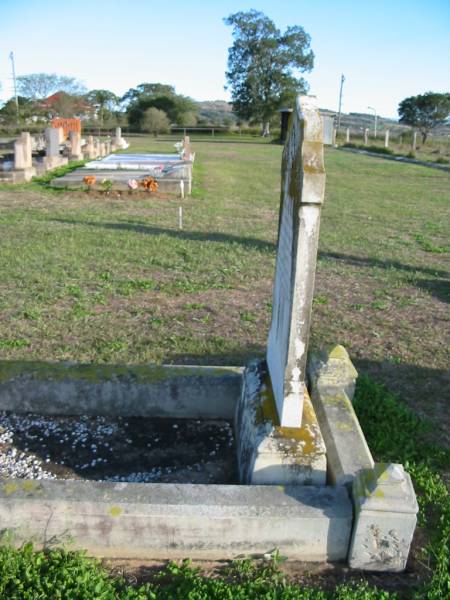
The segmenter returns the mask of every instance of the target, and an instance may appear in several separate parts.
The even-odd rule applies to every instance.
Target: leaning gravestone
[[[267,361],[278,414],[281,426],[300,428],[301,424],[305,389],[306,361],[315,276],[321,207],[324,199],[325,179],[322,139],[322,123],[313,97],[302,96],[297,99],[297,109],[294,115],[283,156],[282,169],[282,182],[276,265],[273,298],[272,321],[268,338]]]

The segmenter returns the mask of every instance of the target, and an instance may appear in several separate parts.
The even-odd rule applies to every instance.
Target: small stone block
[[[353,481],[353,497],[355,516],[349,555],[349,567],[371,571],[382,571],[401,572],[405,567],[417,519],[418,505],[410,477],[404,470],[402,465],[379,463],[374,468],[362,471]]]
[[[311,401],[305,389],[305,395],[301,427],[280,427],[278,416],[268,373],[263,362],[255,362],[248,366],[244,374],[243,392],[236,413],[236,429],[240,478],[242,483],[251,484],[295,485],[300,484],[325,485],[327,464],[325,446]]]
[[[353,365],[345,348],[341,345],[336,345],[316,355],[311,355],[308,362],[308,375],[310,382],[318,388],[330,390],[344,391],[350,400],[353,400],[358,373]]]

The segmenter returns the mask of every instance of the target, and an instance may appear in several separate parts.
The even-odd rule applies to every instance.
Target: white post
[[[417,131],[414,131],[413,135],[412,146],[412,150],[414,151],[416,150],[417,140]]]
[[[364,145],[368,145],[368,140],[369,130],[370,129],[366,128],[364,130]]]
[[[182,230],[183,228],[183,210],[182,206],[179,206],[179,229]]]
[[[385,134],[385,139],[384,144],[385,148],[388,148],[389,146],[389,136],[390,130],[388,129],[386,129]]]
[[[350,128],[347,128],[346,131],[346,142],[349,143],[350,141]]]

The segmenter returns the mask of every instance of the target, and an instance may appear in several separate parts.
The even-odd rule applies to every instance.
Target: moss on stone
[[[92,383],[99,383],[110,380],[130,379],[139,384],[149,384],[158,383],[168,379],[183,377],[219,377],[231,372],[229,369],[217,367],[216,368],[150,365],[109,365],[87,364],[34,362],[20,361],[16,362],[3,360],[0,364],[0,382],[5,382],[15,378],[25,376],[40,380],[59,381],[67,380],[84,381]]]

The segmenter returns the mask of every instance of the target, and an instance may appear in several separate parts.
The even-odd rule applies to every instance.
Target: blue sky
[[[224,89],[228,47],[232,44],[231,29],[223,23],[223,18],[234,12],[254,8],[265,13],[282,29],[289,25],[301,25],[312,36],[311,46],[316,56],[314,71],[307,76],[311,93],[317,96],[320,107],[337,109],[340,75],[345,74],[343,111],[369,112],[366,106],[373,106],[380,115],[395,117],[398,104],[403,98],[430,90],[442,92],[450,90],[450,0],[381,0],[377,1],[289,0],[243,2],[204,0],[160,0],[0,0],[0,99],[4,100],[12,95],[9,53],[14,50],[17,75],[39,72],[53,72],[80,78],[89,89],[106,88],[120,94],[142,82],[160,82],[175,85],[177,91],[199,100],[228,99],[228,94]]]

